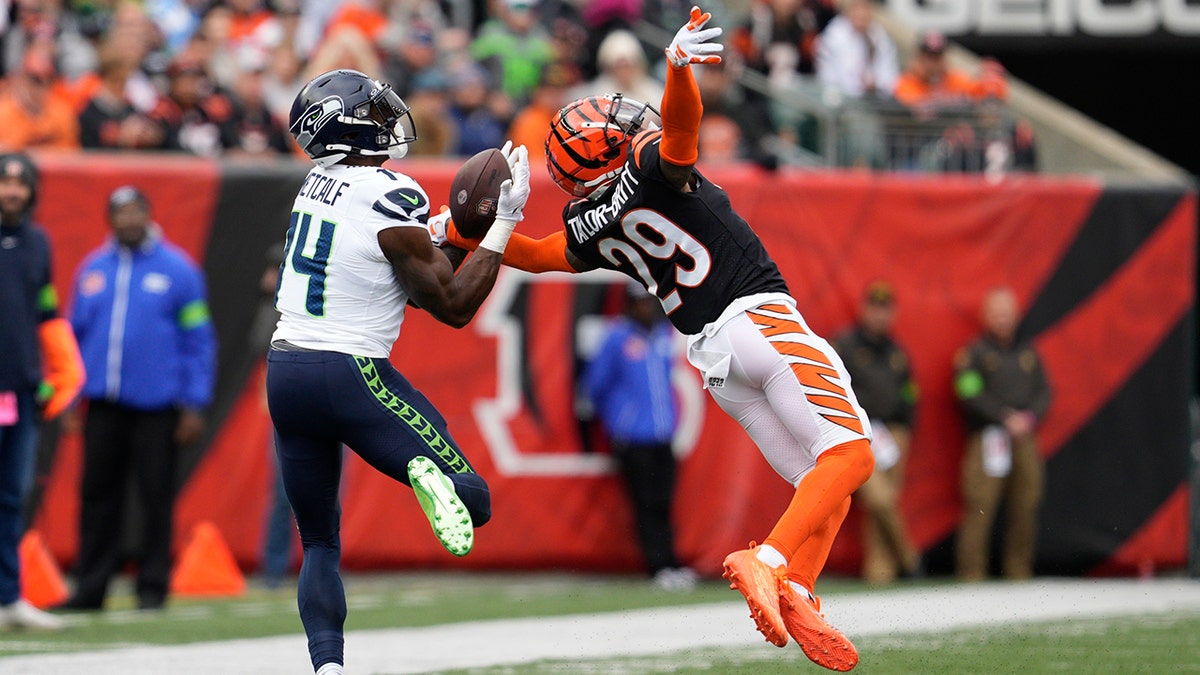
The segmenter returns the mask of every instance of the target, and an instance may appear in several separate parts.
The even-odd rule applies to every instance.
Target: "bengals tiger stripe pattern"
[[[844,385],[841,376],[829,357],[820,349],[809,343],[814,337],[793,317],[791,308],[780,304],[767,304],[746,312],[763,335],[790,366],[792,371],[803,387],[807,399],[823,418],[861,435],[865,435],[864,427]]]

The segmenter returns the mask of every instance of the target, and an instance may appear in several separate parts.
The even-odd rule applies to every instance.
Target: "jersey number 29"
[[[656,211],[645,209],[633,209],[622,218],[621,226],[625,239],[608,237],[598,242],[599,252],[616,267],[623,263],[617,257],[624,258],[633,268],[651,294],[659,296],[656,277],[644,258],[644,254],[657,261],[669,261],[681,254],[690,261],[690,266],[677,262],[673,265],[675,284],[691,288],[698,286],[706,279],[712,269],[712,260],[709,252],[700,241]],[[673,290],[664,297],[658,297],[665,312],[669,315],[683,304],[677,289]],[[652,240],[643,229],[654,235]]]

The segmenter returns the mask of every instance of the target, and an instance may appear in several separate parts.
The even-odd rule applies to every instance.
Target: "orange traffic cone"
[[[170,584],[171,592],[182,595],[217,596],[238,596],[245,592],[246,582],[218,528],[211,521],[202,521],[194,527],[191,538],[173,572]]]
[[[45,608],[60,604],[68,598],[68,590],[57,564],[47,549],[41,535],[35,530],[29,530],[22,539],[19,545],[19,555],[21,596],[36,607]]]

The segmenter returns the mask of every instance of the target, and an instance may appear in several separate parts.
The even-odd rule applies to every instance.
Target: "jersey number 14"
[[[308,314],[315,317],[324,317],[325,310],[326,269],[332,245],[336,224],[327,220],[321,221],[311,255],[306,255],[307,244],[311,228],[312,214],[293,211],[291,215],[289,228],[287,232],[284,258],[277,283],[275,302],[277,308],[279,301],[279,289],[288,270],[307,277],[307,287],[305,307]]]

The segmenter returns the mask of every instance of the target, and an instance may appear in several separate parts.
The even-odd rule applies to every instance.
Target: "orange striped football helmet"
[[[617,93],[579,99],[562,108],[552,119],[550,132],[545,143],[545,152],[548,171],[560,188],[574,197],[588,197],[614,180],[625,163],[630,142],[639,131],[657,128],[661,122],[658,112],[651,105],[632,100]]]

